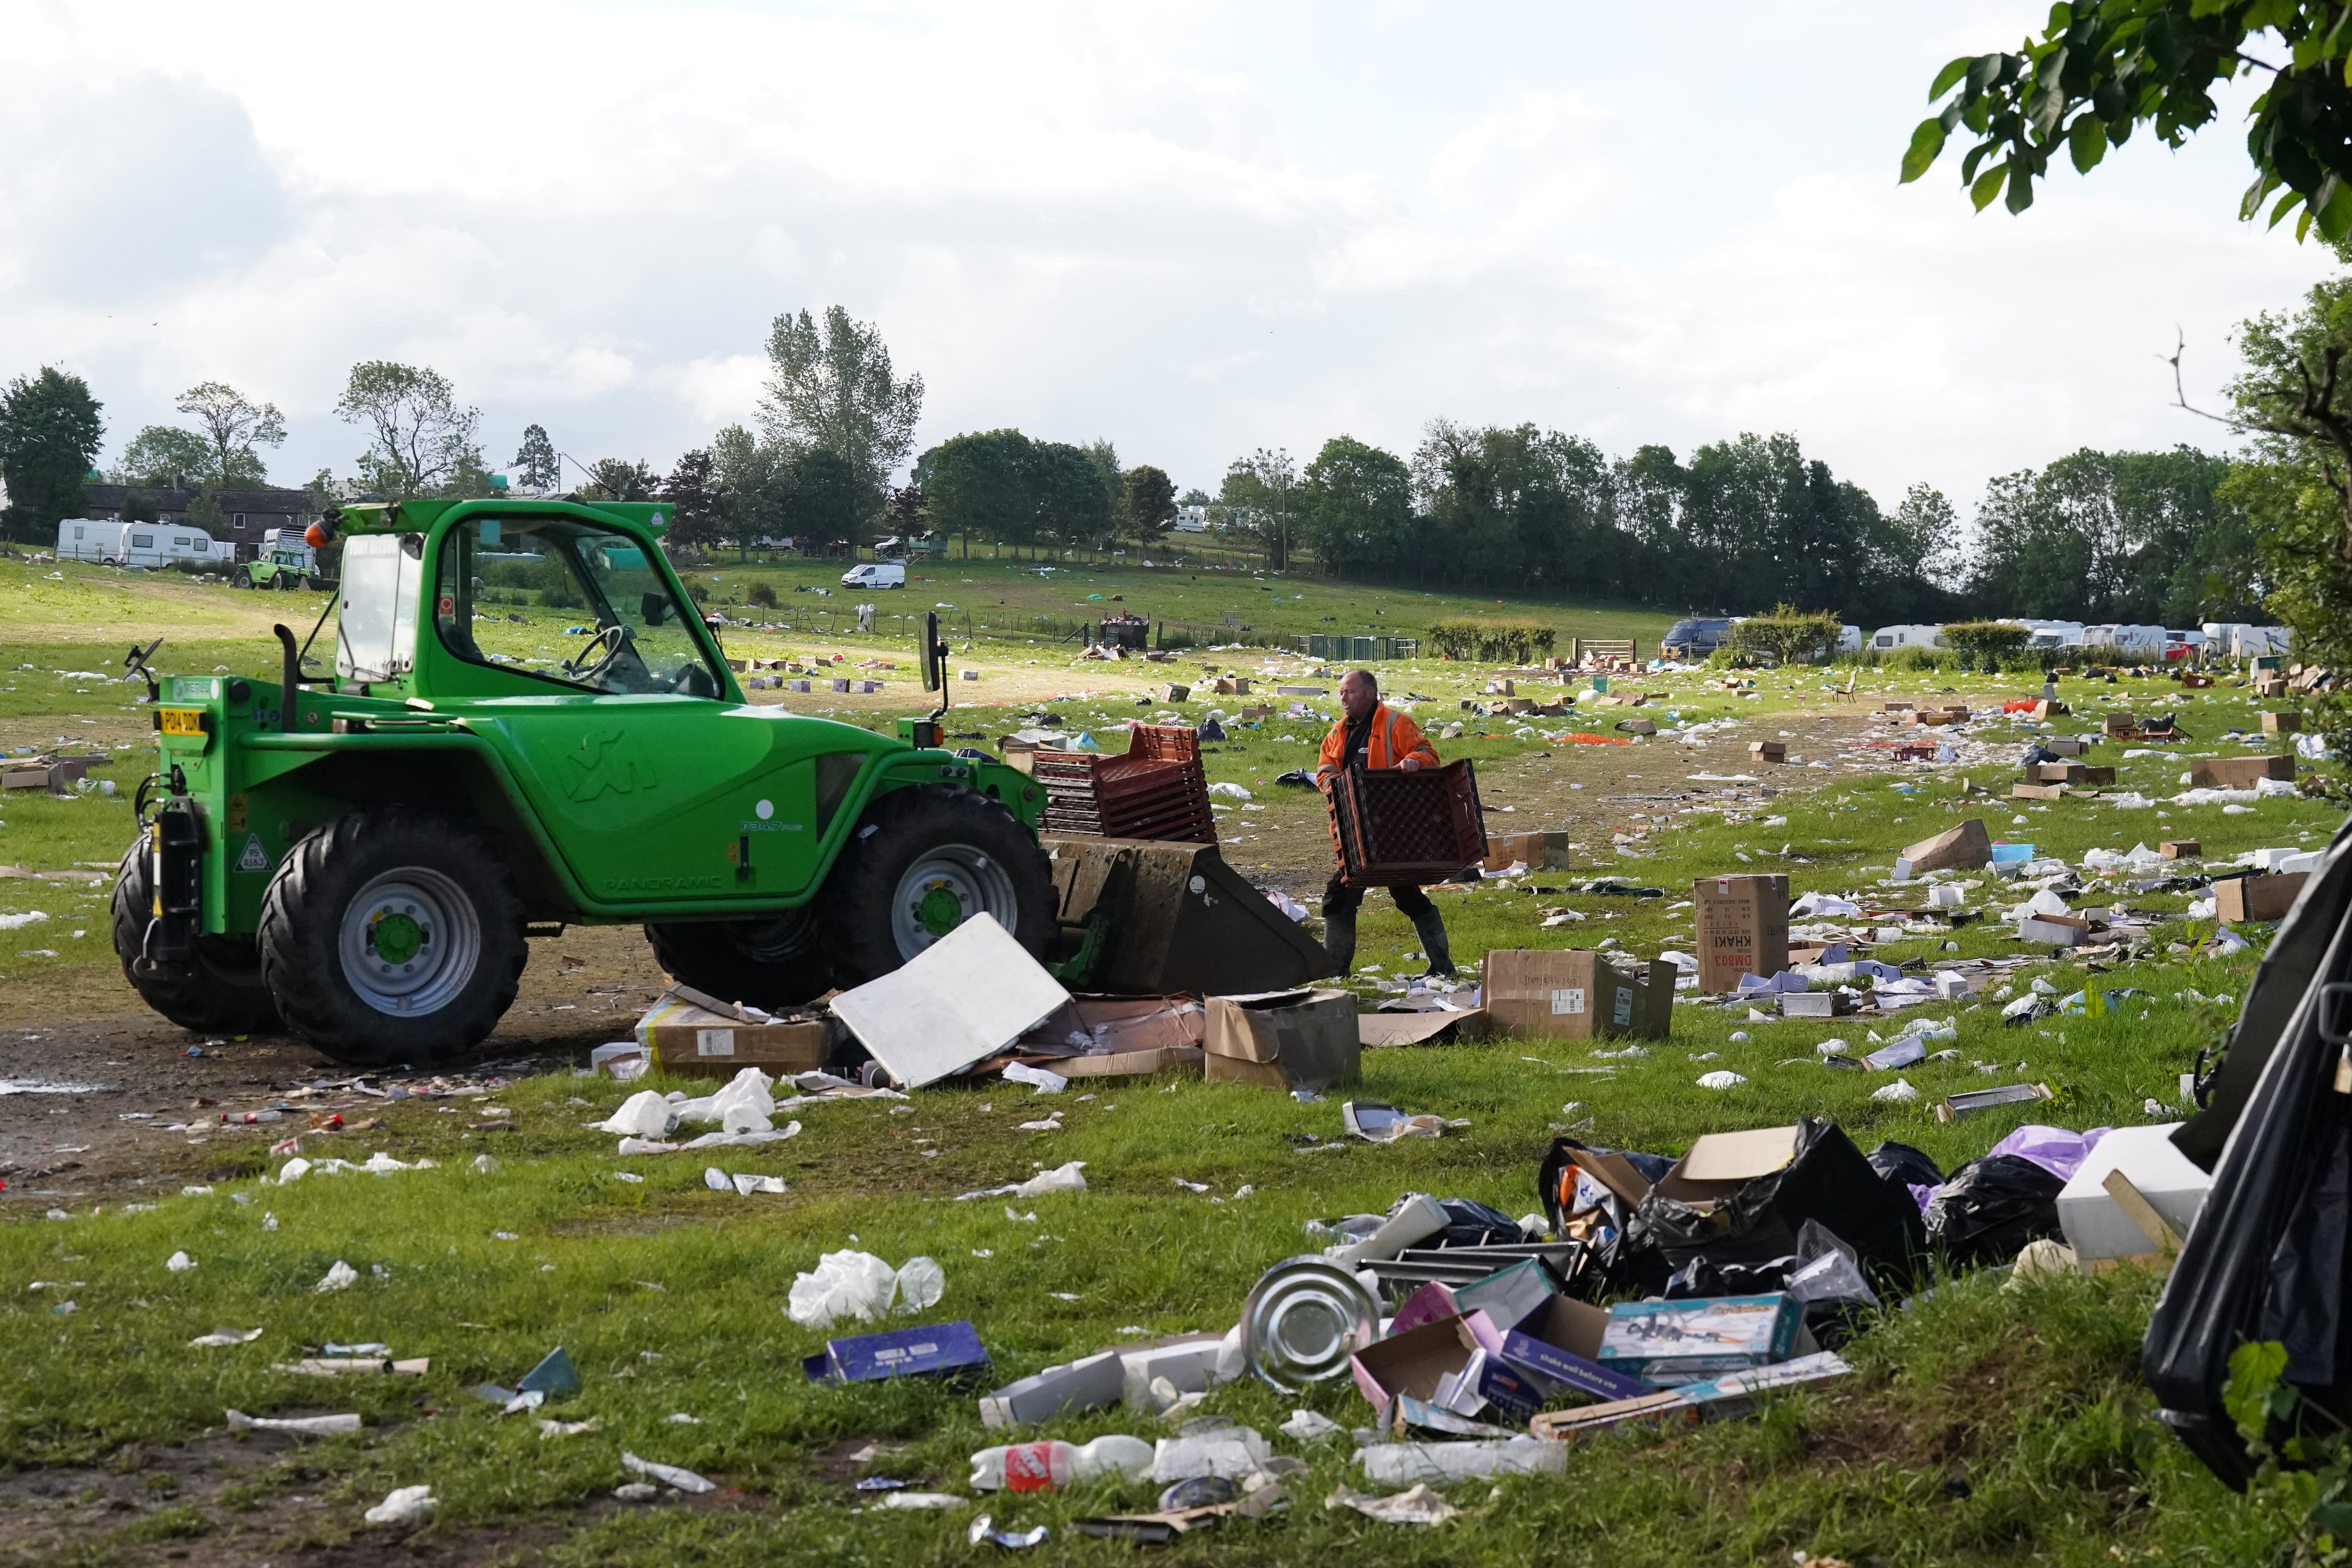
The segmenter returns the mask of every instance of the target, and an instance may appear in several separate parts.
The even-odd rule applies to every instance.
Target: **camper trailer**
[[[219,546],[205,531],[183,525],[135,522],[128,524],[102,526],[121,528],[110,553],[99,558],[106,564],[159,569],[179,562],[226,564],[232,552]]]
[[[60,521],[56,552],[57,559],[111,563],[121,559],[124,537],[131,526],[116,521],[69,517]]]
[[[2018,617],[2012,623],[2024,626],[2030,633],[2028,646],[2036,650],[2079,647],[2083,644],[2084,629],[2083,623],[2076,622]]]
[[[1941,626],[1931,625],[1899,625],[1878,628],[1870,638],[1870,647],[1874,651],[1887,652],[1905,647],[1941,648],[1945,647]]]

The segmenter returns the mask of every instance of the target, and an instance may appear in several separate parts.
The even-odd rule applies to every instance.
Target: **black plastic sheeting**
[[[1928,1243],[1940,1254],[1959,1264],[1973,1266],[2011,1260],[2032,1240],[2062,1235],[2055,1200],[2066,1184],[2048,1170],[2023,1157],[2003,1154],[1977,1159],[1959,1167],[1931,1200],[1924,1215]]]
[[[2279,1339],[2289,1350],[2285,1380],[2339,1419],[2352,1415],[2352,1392],[2338,1376],[2346,1363],[2345,1262],[2347,1193],[2352,1191],[2352,1099],[2333,1087],[2343,1046],[2322,1036],[2322,994],[2326,984],[2352,980],[2352,942],[2345,921],[2352,898],[2352,837],[2340,829],[2321,868],[2305,886],[2259,966],[2224,1057],[2200,1093],[2206,1108],[2174,1134],[2175,1145],[2214,1177],[2153,1315],[2143,1345],[2142,1370],[2165,1420],[2221,1479],[2242,1489],[2252,1477],[2251,1459],[2222,1403],[2230,1355],[2248,1341]]]

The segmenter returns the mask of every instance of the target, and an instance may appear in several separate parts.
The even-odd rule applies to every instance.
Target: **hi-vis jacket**
[[[1425,767],[1439,766],[1438,756],[1411,716],[1393,710],[1383,704],[1377,704],[1371,717],[1364,763],[1370,770],[1390,769],[1408,756],[1418,757]],[[1347,743],[1348,721],[1343,713],[1321,743],[1317,777],[1318,785],[1328,791],[1340,768]]]

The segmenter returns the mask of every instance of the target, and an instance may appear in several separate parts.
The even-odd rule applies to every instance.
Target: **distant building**
[[[215,493],[221,521],[210,531],[224,547],[224,555],[238,561],[253,558],[266,531],[275,529],[300,530],[318,517],[307,491],[273,487],[223,489]],[[97,520],[125,520],[133,509],[166,526],[188,524],[188,508],[199,499],[201,491],[175,487],[129,486],[93,482],[83,486],[88,501],[84,515]]]

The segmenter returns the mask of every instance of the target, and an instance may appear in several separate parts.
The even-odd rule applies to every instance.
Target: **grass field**
[[[2227,1027],[2257,954],[2201,958],[2184,895],[2124,895],[2165,918],[2149,958],[2095,976],[2143,993],[2112,1014],[2002,1028],[1993,997],[1927,1008],[1958,1028],[1958,1058],[1905,1069],[1917,1103],[1872,1100],[1884,1078],[1819,1067],[1813,1047],[1832,1034],[1862,1044],[1859,1020],[1752,1023],[1738,1011],[1684,1005],[1646,1058],[1598,1060],[1591,1045],[1545,1040],[1368,1054],[1360,1096],[1470,1122],[1441,1140],[1301,1153],[1341,1136],[1339,1106],[1176,1078],[1040,1098],[1006,1083],[803,1109],[798,1137],[716,1163],[786,1180],[782,1196],[712,1192],[697,1154],[621,1158],[592,1130],[628,1090],[558,1068],[453,1098],[366,1105],[379,1129],[304,1139],[304,1153],[436,1161],[435,1168],[270,1183],[267,1143],[303,1121],[192,1147],[208,1192],[73,1205],[64,1221],[12,1191],[1,1212],[0,1548],[26,1563],[501,1560],[554,1564],[966,1562],[971,1515],[1053,1531],[1028,1561],[1128,1562],[1139,1549],[1077,1537],[1071,1518],[1150,1505],[1150,1488],[1108,1483],[929,1513],[863,1510],[854,1479],[877,1473],[962,1493],[965,1456],[991,1443],[968,1391],[917,1383],[834,1391],[808,1384],[796,1363],[821,1342],[782,1311],[794,1275],[839,1247],[940,1260],[949,1287],[932,1318],[973,1321],[1003,1381],[1142,1335],[1224,1329],[1265,1267],[1315,1247],[1304,1225],[1424,1191],[1533,1210],[1536,1163],[1559,1126],[1591,1142],[1675,1152],[1701,1132],[1832,1116],[1863,1146],[1896,1138],[1952,1166],[1990,1148],[2023,1113],[1937,1124],[1929,1105],[1955,1089],[2032,1079],[2060,1091],[2033,1118],[2079,1128],[2172,1119],[2179,1074]],[[1566,1476],[1445,1488],[1465,1516],[1435,1531],[1398,1530],[1320,1506],[1337,1486],[1365,1487],[1348,1442],[1276,1446],[1309,1462],[1286,1517],[1180,1542],[1168,1562],[1724,1563],[2263,1562],[2283,1527],[2221,1489],[2157,1424],[2137,1381],[2137,1339],[2156,1283],[2129,1270],[2005,1291],[1998,1270],[1952,1279],[1886,1316],[1849,1352],[1858,1375],[1774,1401],[1756,1418],[1690,1431],[1624,1433],[1573,1449]],[[2004,793],[2014,769],[1857,763],[1830,671],[1764,672],[1739,693],[1687,674],[1643,679],[1661,716],[1738,722],[1697,744],[1580,745],[1599,717],[1509,723],[1461,711],[1492,672],[1431,660],[1382,672],[1432,730],[1458,719],[1501,826],[1570,826],[1580,870],[1439,894],[1460,962],[1502,945],[1690,949],[1689,881],[1710,872],[1786,868],[1799,892],[1874,890],[1899,847],[1970,816],[2058,857],[2196,836],[2209,858],[2324,842],[2338,814],[2308,799],[2224,807],[1964,800],[1958,773]],[[117,797],[0,801],[0,863],[53,871],[120,855],[145,739],[128,687],[95,681],[133,636],[168,635],[160,667],[271,672],[274,596],[0,564],[0,743],[17,750],[78,732],[129,743]],[[1086,663],[1071,646],[984,636],[957,657],[983,676],[950,726],[994,738],[1037,709],[1102,739],[1128,718],[1238,709],[1238,698],[1165,703],[1160,681],[1267,667],[1259,649],[1186,657],[1178,668]],[[16,994],[58,998],[49,1026],[135,1008],[105,945],[101,888],[0,880],[0,911],[51,917],[0,934],[0,974]],[[1241,729],[1209,758],[1213,777],[1253,791],[1223,817],[1234,862],[1299,887],[1328,862],[1318,808],[1271,780],[1309,759],[1329,701],[1308,700],[1309,717]],[[1229,573],[1153,612],[1315,629],[1314,618],[1461,602],[1308,584],[1300,602]],[[2197,753],[2233,754],[2256,710],[2242,689],[2064,684],[2083,731],[2109,705],[2178,709]],[[925,605],[999,594],[1008,611],[1073,616],[1152,573],[1024,574],[974,576],[908,591]],[[598,1429],[551,1439],[467,1391],[512,1380],[561,1343],[584,1373],[584,1392],[541,1412]],[[1370,1414],[1350,1388],[1328,1384],[1294,1402],[1248,1382],[1213,1391],[1204,1409],[1269,1431],[1300,1405],[1353,1427]],[[272,1371],[314,1346],[362,1341],[434,1362],[425,1377],[324,1381]],[[866,638],[794,628],[729,632],[730,653],[912,659],[906,631]],[[259,1415],[358,1411],[364,1431],[322,1441],[219,1435],[226,1407]],[[623,1450],[719,1480],[705,1498],[619,1504]],[[1879,948],[1882,959],[2022,954],[1996,918]],[[1411,929],[1376,897],[1364,918],[1362,995],[1412,963]],[[875,725],[922,706],[910,682],[859,700],[755,693]],[[440,1506],[414,1538],[359,1518],[392,1487],[430,1483]],[[1084,1160],[1089,1190],[1018,1203],[954,1197]],[[2019,696],[2007,686],[1862,671],[1856,696]],[[2159,802],[2180,788],[2181,754],[2120,759],[2121,785]],[[1107,1411],[1023,1436],[1168,1435],[1153,1419]],[[1586,635],[1638,635],[1624,613],[1512,606]],[[1667,890],[1655,900],[1557,891],[1599,871]],[[2075,991],[2095,977],[2046,957],[2011,978]],[[2010,759],[2032,733],[2022,721],[1987,721],[1970,732]],[[1744,742],[1788,731],[1796,765],[1752,768]],[[189,1347],[221,1326],[264,1331],[250,1344]],[[360,1276],[345,1291],[313,1289],[338,1259]],[[47,1476],[65,1491],[32,1510],[22,1490]],[[1726,1067],[1748,1081],[1720,1093],[1694,1080]],[[1983,885],[1969,904],[1998,909],[2017,895]]]

